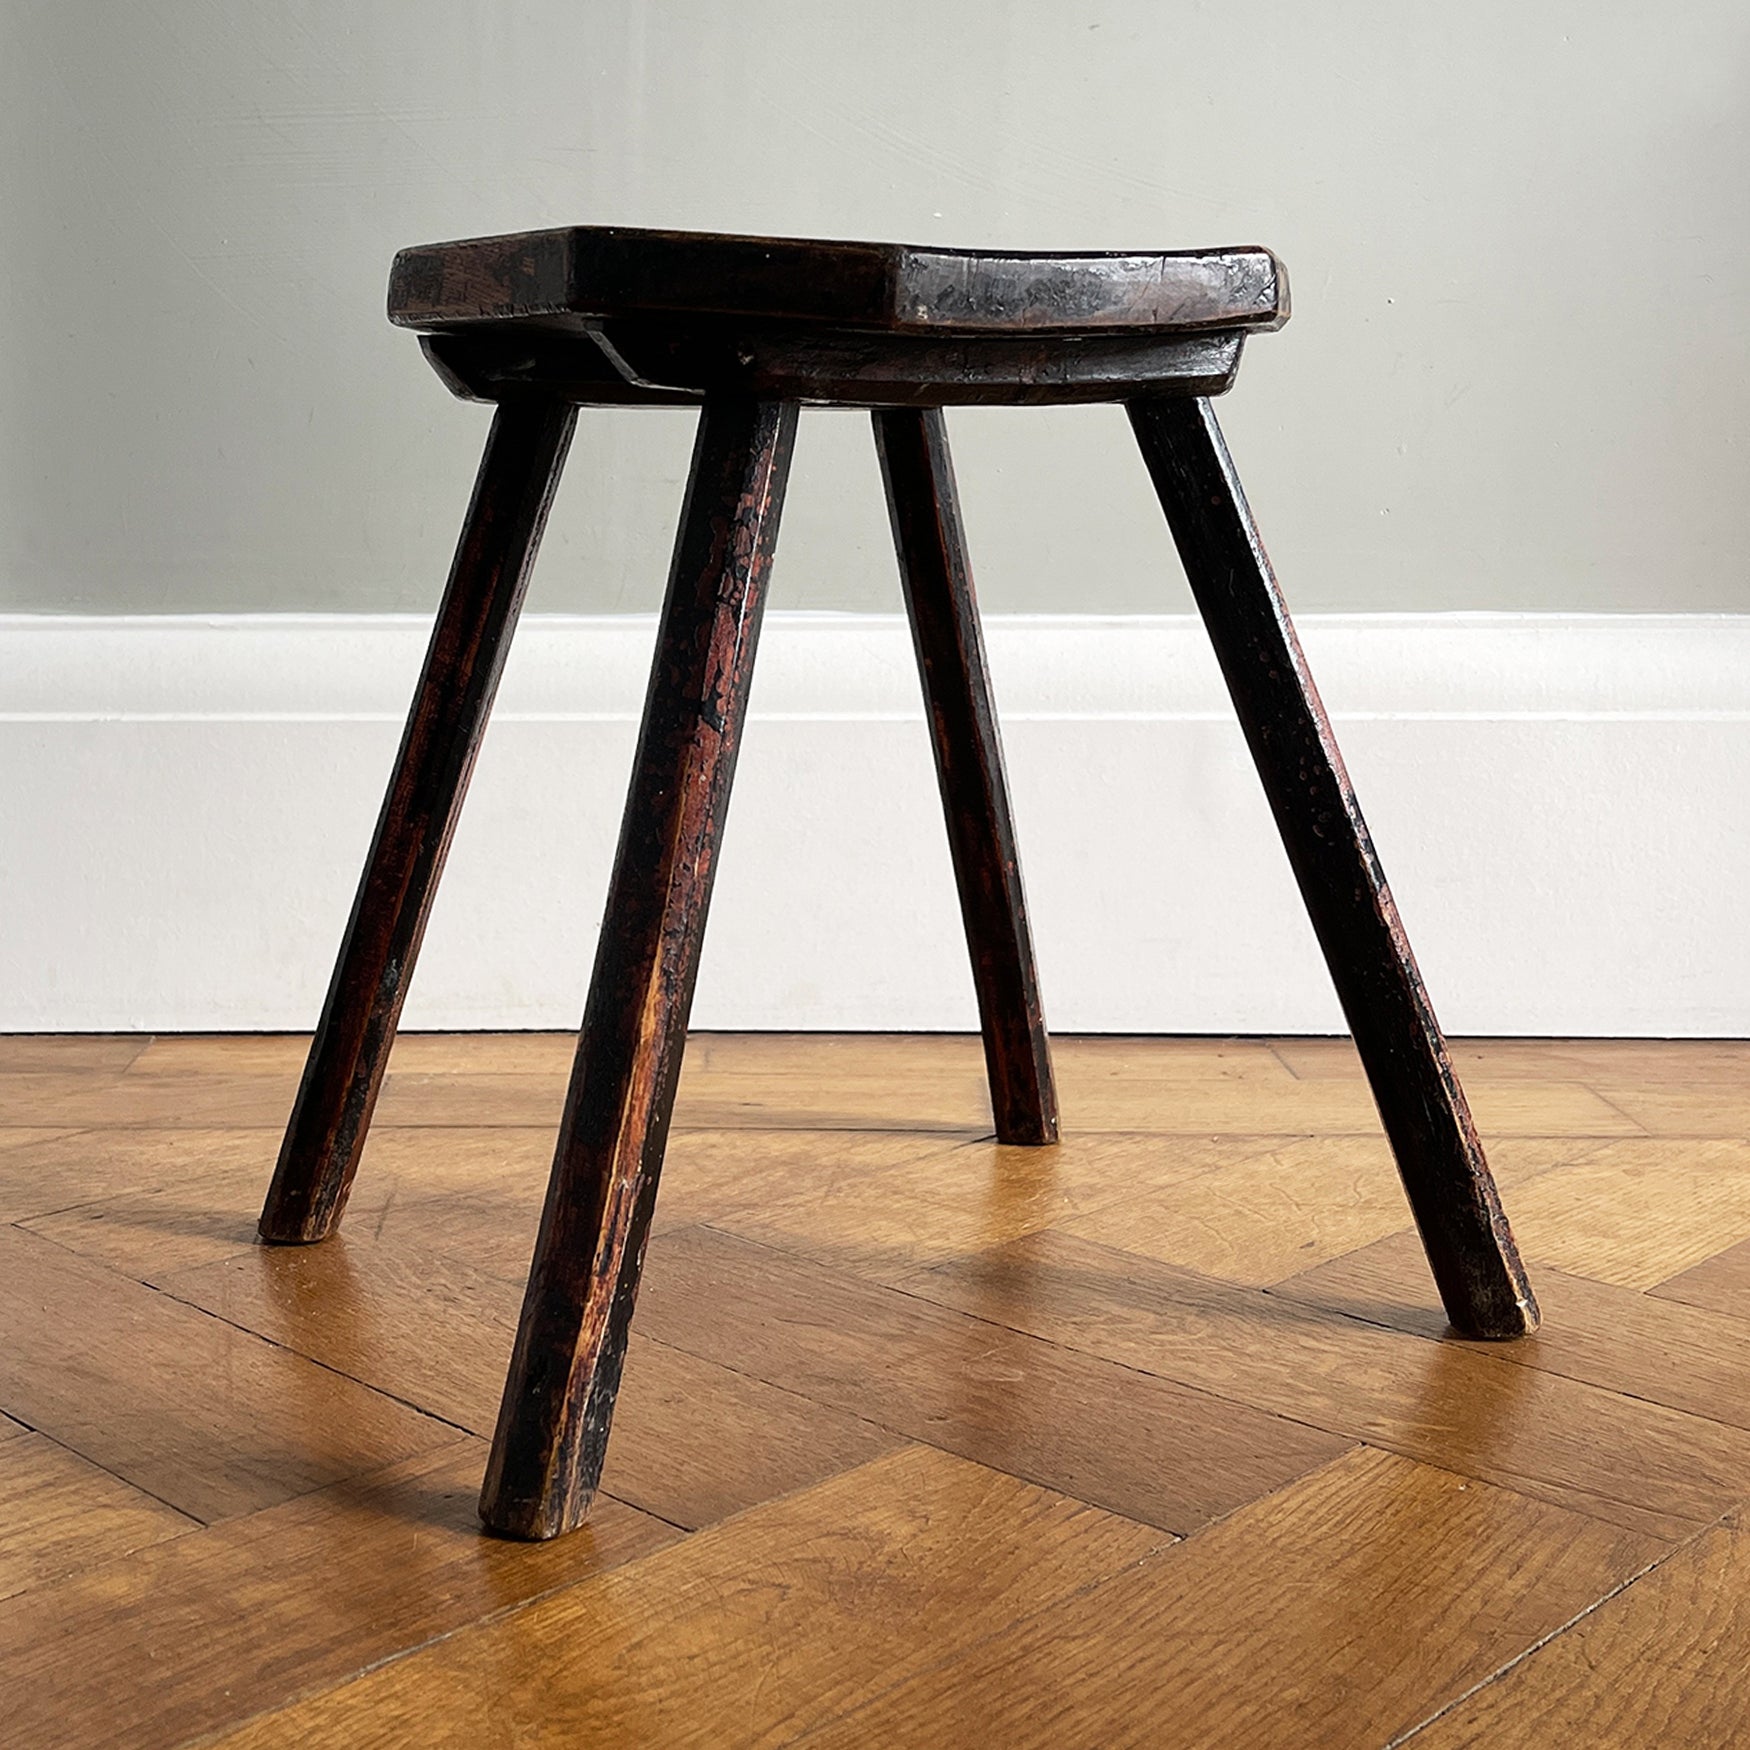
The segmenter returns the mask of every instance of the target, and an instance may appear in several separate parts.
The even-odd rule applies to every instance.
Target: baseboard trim
[[[1701,1036],[1750,1033],[1750,937],[1740,914],[1750,855],[1750,616],[1384,615],[1306,617],[1302,634],[1443,1020],[1458,1033]],[[314,1020],[428,630],[416,617],[107,618],[0,616],[0,786],[10,823],[1,848],[0,1029],[302,1029]],[[994,617],[988,630],[1050,1021],[1061,1031],[1336,1032],[1342,1024],[1200,627],[1185,617]],[[777,614],[766,629],[694,1019],[706,1027],[959,1029],[975,1019],[908,637],[892,616]],[[410,1027],[570,1027],[580,1012],[654,633],[650,618],[535,617],[520,632],[408,1006]]]

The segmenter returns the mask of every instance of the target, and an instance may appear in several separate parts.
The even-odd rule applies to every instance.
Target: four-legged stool
[[[269,1242],[321,1241],[337,1224],[358,1161],[424,928],[580,404],[703,405],[631,784],[549,1189],[480,1510],[495,1532],[544,1539],[580,1523],[600,1475],[669,1123],[800,403],[870,408],[928,709],[981,1018],[997,1135],[1005,1143],[1051,1144],[1059,1123],[993,707],[941,411],[945,405],[1124,402],[1186,568],[1367,1073],[1451,1323],[1467,1337],[1509,1338],[1534,1330],[1538,1316],[1470,1116],[1326,719],[1208,401],[1233,383],[1246,334],[1287,320],[1287,282],[1269,251],[1037,256],[585,227],[419,247],[397,257],[388,305],[455,392],[497,404],[491,434],[367,864],[261,1220]]]

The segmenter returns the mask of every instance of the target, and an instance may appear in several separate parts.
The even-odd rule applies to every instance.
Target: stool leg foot
[[[276,1243],[308,1243],[324,1239],[340,1218],[357,1167],[410,977],[575,422],[575,408],[557,403],[498,408],[371,848],[259,1224],[262,1238]]]
[[[504,1535],[542,1540],[581,1522],[599,1480],[682,1056],[708,902],[745,709],[796,422],[794,404],[707,400],[701,419],[619,845],[552,1173],[480,1507],[486,1526]]]
[[[1460,1335],[1510,1339],[1534,1331],[1539,1315],[1463,1095],[1329,725],[1210,406],[1201,398],[1133,401],[1130,417],[1264,784],[1282,838],[1355,1039],[1449,1318]]]
[[[939,782],[978,1000],[997,1139],[1004,1143],[1041,1146],[1058,1141],[1057,1102],[1008,797],[999,731],[942,413],[939,409],[878,409],[873,419],[908,612],[929,715]]]

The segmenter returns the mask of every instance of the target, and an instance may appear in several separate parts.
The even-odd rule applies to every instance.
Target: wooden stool
[[[743,721],[799,403],[871,408],[930,722],[978,999],[998,1139],[1037,1146],[1057,1139],[1057,1108],[981,635],[940,409],[960,405],[1124,401],[1236,707],[1365,1068],[1451,1323],[1466,1337],[1510,1338],[1534,1330],[1538,1314],[1468,1111],[1337,748],[1207,398],[1233,383],[1245,336],[1288,319],[1287,281],[1269,251],[1036,256],[584,227],[413,248],[396,258],[388,304],[456,394],[497,403],[492,429],[393,775],[259,1228],[268,1242],[318,1242],[337,1224],[359,1158],[422,934],[580,404],[703,405],[631,785],[549,1188],[480,1510],[493,1531],[544,1539],[581,1522],[601,1471],[678,1076],[715,863]]]

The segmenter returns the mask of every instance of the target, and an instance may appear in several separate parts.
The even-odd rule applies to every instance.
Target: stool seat
[[[1154,333],[1227,328],[1278,328],[1290,314],[1286,272],[1270,250],[1254,246],[1175,252],[1017,254],[893,244],[579,226],[417,246],[398,253],[391,274],[387,312],[393,324],[424,331],[523,318],[598,319],[631,316],[720,316],[760,322],[813,324],[897,333],[1070,334],[1119,330]]]
[[[922,247],[581,227],[420,246],[396,257],[388,303],[455,394],[496,404],[491,431],[369,856],[260,1222],[270,1243],[315,1243],[335,1229],[357,1169],[409,981],[580,405],[702,405],[628,795],[553,1166],[480,1505],[487,1526],[510,1537],[548,1538],[581,1522],[599,1482],[660,1175],[801,404],[869,408],[912,631],[983,1035],[996,1140],[1047,1148],[1059,1138],[1058,1106],[996,715],[942,409],[948,405],[1122,401],[1221,666],[1361,1058],[1443,1301],[1461,1335],[1505,1339],[1535,1330],[1539,1316],[1477,1135],[1342,759],[1208,398],[1231,385],[1248,335],[1281,326],[1289,314],[1286,275],[1268,250],[1026,256]]]
[[[1290,314],[1286,273],[1269,250],[1250,246],[1199,252],[1022,255],[912,246],[576,226],[402,250],[391,273],[390,321],[422,332],[427,356],[455,393],[476,400],[561,399],[575,404],[678,405],[724,392],[816,405],[868,407],[1113,401],[1143,393],[1218,394],[1232,384],[1246,333],[1280,327]]]

